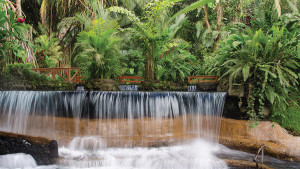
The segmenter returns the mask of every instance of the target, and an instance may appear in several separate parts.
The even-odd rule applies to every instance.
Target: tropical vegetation
[[[3,75],[14,64],[30,64],[32,68],[66,67],[80,67],[87,80],[98,79],[115,79],[119,76],[126,75],[143,76],[145,81],[181,84],[185,84],[189,75],[218,75],[223,84],[229,85],[228,90],[232,90],[236,86],[241,86],[245,93],[242,105],[246,105],[249,118],[255,123],[260,119],[264,118],[264,111],[267,107],[271,109],[273,115],[271,120],[276,121],[289,128],[296,125],[287,125],[289,117],[298,117],[299,111],[294,110],[299,105],[300,47],[299,42],[300,25],[299,2],[295,0],[186,0],[89,0],[0,0],[0,71]],[[27,66],[26,71],[30,71]]]

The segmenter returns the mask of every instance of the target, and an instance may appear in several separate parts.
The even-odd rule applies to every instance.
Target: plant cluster
[[[250,118],[256,123],[258,119],[262,118],[265,107],[271,107],[274,113],[283,114],[285,108],[296,105],[298,101],[292,98],[292,94],[299,92],[299,60],[300,48],[299,41],[300,19],[299,8],[300,2],[289,0],[191,0],[187,1],[179,0],[119,0],[107,1],[83,0],[79,1],[67,0],[55,1],[51,0],[18,1],[0,0],[0,71],[4,70],[7,64],[20,63],[30,63],[34,67],[81,67],[83,75],[90,79],[112,79],[124,75],[143,76],[148,83],[144,84],[144,88],[166,90],[180,87],[172,84],[185,84],[188,75],[219,75],[221,80],[228,81],[229,91],[235,85],[243,86],[245,90],[246,104]],[[33,52],[34,59],[30,61],[28,45]],[[31,36],[27,35],[31,29]]]

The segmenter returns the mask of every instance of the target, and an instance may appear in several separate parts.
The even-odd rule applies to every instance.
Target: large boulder
[[[287,160],[294,161],[300,161],[300,137],[296,137],[291,135],[277,123],[266,121],[259,122],[259,124],[253,128],[249,128],[249,121],[243,120],[222,119],[220,133],[220,143],[232,148],[244,151],[255,153],[259,149],[262,144],[265,144],[265,153],[274,157]]]
[[[31,155],[37,163],[39,165],[46,165],[53,164],[55,163],[57,158],[58,158],[58,144],[56,140],[52,140],[42,137],[35,137],[12,133],[0,132],[0,155],[12,154],[19,153],[23,153]]]

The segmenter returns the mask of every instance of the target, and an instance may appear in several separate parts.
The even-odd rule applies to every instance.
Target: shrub
[[[295,135],[300,136],[300,106],[292,106],[290,107],[284,111],[274,111],[274,112],[270,119],[271,121],[276,122],[286,129],[292,134]]]

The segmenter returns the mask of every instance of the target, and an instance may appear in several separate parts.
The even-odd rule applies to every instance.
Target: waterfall
[[[193,92],[197,91],[197,86],[193,85],[188,85],[187,87],[187,91],[193,91]]]
[[[119,87],[121,91],[138,91],[138,89],[139,85],[120,85]]]
[[[153,168],[157,169],[170,168],[186,169],[191,168],[227,168],[226,164],[214,156],[218,139],[220,124],[220,118],[222,114],[226,93],[192,92],[134,92],[122,91],[118,92],[100,91],[89,92],[85,91],[0,91],[0,130],[10,132],[36,136],[42,136],[57,140],[60,146],[59,152],[60,156],[59,166],[82,168],[98,167],[109,168]],[[185,143],[194,138],[202,139],[193,143]],[[151,149],[145,147],[159,147]]]
[[[0,123],[0,130],[17,133],[31,135],[44,136],[59,140],[63,140],[67,143],[76,136],[100,136],[109,140],[112,145],[118,143],[120,139],[127,140],[126,145],[134,146],[130,139],[138,136],[141,141],[140,146],[143,140],[149,141],[153,141],[159,137],[169,138],[176,137],[175,135],[179,133],[184,133],[186,137],[200,137],[210,141],[217,142],[220,122],[219,118],[222,112],[225,97],[225,93],[185,92],[107,92],[105,91],[97,92],[75,91],[77,92],[55,91],[1,91],[0,94]]]

